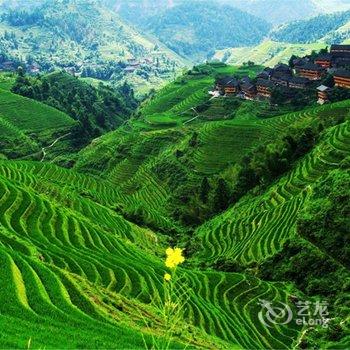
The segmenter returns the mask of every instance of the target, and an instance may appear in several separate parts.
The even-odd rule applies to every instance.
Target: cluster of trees
[[[18,9],[14,10],[11,10],[6,13],[2,15],[2,21],[6,21],[7,22],[11,25],[16,27],[21,26],[35,25],[43,21],[44,17],[42,12],[38,10],[34,11],[16,10]]]
[[[309,19],[297,21],[291,23],[283,26],[273,31],[270,35],[273,40],[292,43],[308,43],[315,42],[322,38],[327,34],[337,29],[347,23],[350,19],[350,10],[345,12],[332,14],[322,15]]]
[[[111,130],[122,124],[132,113],[137,108],[137,103],[132,88],[126,83],[116,90],[102,84],[96,88],[64,72],[59,72],[43,76],[32,78],[25,76],[22,69],[19,69],[18,76],[15,84],[12,89],[14,93],[43,102],[66,113],[79,122],[77,127],[73,130],[75,146],[82,146],[89,142],[92,138],[96,137],[107,131]]]

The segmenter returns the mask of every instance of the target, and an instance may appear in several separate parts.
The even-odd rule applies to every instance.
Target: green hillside
[[[0,321],[3,326],[0,336],[0,348],[69,348],[280,349],[305,348],[346,349],[349,341],[349,260],[348,240],[350,132],[349,118],[350,100],[295,111],[277,107],[261,101],[244,101],[234,97],[211,98],[209,94],[217,77],[230,75],[254,77],[261,67],[252,65],[237,67],[217,63],[197,66],[146,99],[132,117],[112,131],[95,139],[77,154],[64,150],[66,168],[53,164],[56,153],[39,161],[0,159],[0,240],[1,280],[7,280],[0,294],[7,302],[0,305]],[[76,124],[71,117],[39,102],[13,94],[7,90],[8,80],[3,77],[0,93],[0,132],[39,149],[42,135],[51,141]],[[283,314],[275,315],[273,324],[262,323],[262,303],[267,301],[279,305],[287,305],[296,316],[299,301],[328,302],[330,327],[300,325],[292,320],[284,323]],[[164,263],[167,247],[184,248],[185,262],[174,271]],[[179,319],[170,325],[164,310],[179,310]],[[168,286],[176,286],[176,301],[168,302]],[[67,94],[79,86],[62,79]],[[65,101],[50,90],[56,101]]]
[[[91,1],[70,0],[71,1],[50,1],[42,2],[39,7],[18,8],[4,10],[0,23],[0,50],[10,58],[24,62],[30,68],[34,64],[38,66],[41,72],[51,71],[55,69],[67,69],[85,77],[107,80],[116,85],[122,84],[126,80],[131,83],[143,94],[153,87],[173,78],[178,70],[188,64],[187,62],[155,39],[136,31],[133,27],[122,21],[116,13],[103,6],[101,2]],[[128,64],[128,59],[135,59],[140,62],[147,60],[153,64],[144,63],[135,71],[127,73],[124,69]]]
[[[3,294],[12,296],[9,302],[2,306],[1,319],[8,324],[7,331],[2,334],[1,344],[15,347],[24,346],[31,339],[32,346],[67,347],[113,346],[124,347],[131,344],[135,348],[143,346],[139,335],[140,319],[152,317],[152,308],[146,305],[154,293],[162,293],[161,282],[164,271],[161,260],[153,255],[155,251],[152,237],[147,238],[144,231],[126,221],[110,209],[107,203],[111,200],[119,202],[121,197],[106,183],[49,165],[19,162],[1,162],[0,167],[1,177],[1,202],[2,244],[0,248],[3,265],[2,276],[9,281]],[[190,288],[196,290],[186,306],[186,320],[198,328],[192,340],[187,326],[180,333],[183,340],[195,344],[206,339],[206,347],[215,339],[207,340],[201,331],[222,338],[231,349],[236,344],[249,348],[262,346],[288,348],[297,330],[289,327],[281,327],[273,332],[255,323],[257,305],[255,300],[267,292],[280,300],[287,301],[287,296],[281,285],[267,284],[255,278],[238,274],[226,274],[214,272],[197,272],[182,268],[180,273]],[[18,324],[29,324],[30,328],[14,339],[12,335]],[[69,339],[69,334],[78,326],[83,329],[78,338]],[[96,197],[85,198],[84,192],[95,188],[92,192]],[[248,301],[244,295],[248,293],[253,296]],[[230,305],[228,301],[233,297],[236,303]],[[34,334],[32,329],[41,324]],[[142,241],[142,249],[136,246]],[[152,251],[147,252],[147,244]]]
[[[233,7],[218,4],[214,2],[207,2],[204,7],[202,2],[191,1],[193,2],[184,2],[159,12],[154,16],[143,19],[140,27],[156,36],[162,42],[167,46],[182,56],[190,58],[193,61],[201,61],[209,56],[217,49],[234,46],[251,45],[257,44],[269,32],[271,25],[267,22],[259,18]],[[246,30],[247,26],[251,30]]]
[[[280,27],[270,33],[270,36],[273,40],[294,43],[311,43],[320,40],[326,36],[330,36],[335,31],[350,21],[350,10],[345,12],[340,12],[333,14],[322,15],[309,19],[293,22]]]
[[[6,90],[0,89],[0,120],[1,148],[0,153],[11,158],[17,158],[17,157],[40,152],[40,145],[45,145],[53,142],[55,138],[68,133],[75,124],[74,120],[65,114],[51,107],[30,99],[16,95]],[[7,81],[2,88],[8,88]]]
[[[328,45],[323,42],[317,42],[309,44],[294,44],[275,41],[267,40],[256,46],[252,47],[234,48],[217,51],[213,57],[215,60],[219,60],[234,65],[240,65],[251,60],[255,63],[270,67],[274,66],[280,62],[287,63],[291,56],[294,55],[301,57],[310,54],[313,50],[318,51],[326,47]]]

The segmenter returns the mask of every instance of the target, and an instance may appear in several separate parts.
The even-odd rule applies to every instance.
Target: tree
[[[293,54],[290,59],[289,62],[289,66],[292,68],[294,68],[294,60],[298,58],[299,57]]]
[[[227,209],[229,205],[230,196],[229,189],[225,180],[221,178],[218,181],[213,200],[213,209],[215,213],[219,213]]]
[[[208,199],[208,197],[210,190],[210,185],[207,177],[204,177],[201,184],[200,194],[200,198],[203,203],[207,203]]]

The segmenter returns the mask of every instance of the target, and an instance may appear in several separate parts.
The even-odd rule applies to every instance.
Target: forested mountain
[[[317,16],[307,20],[296,21],[276,29],[270,35],[272,39],[279,41],[293,43],[309,43],[317,41],[327,37],[331,38],[336,31],[350,21],[350,10],[345,12]],[[344,40],[347,38],[345,37],[337,39]],[[349,32],[348,30],[347,37],[349,37]]]
[[[312,0],[282,0],[284,1],[276,0],[221,0],[221,2],[230,4],[242,10],[264,19],[273,24],[279,24],[288,22],[299,19],[308,18],[317,13],[317,8]]]
[[[228,6],[199,2],[187,2],[166,10],[156,16],[150,17],[144,25],[143,23],[144,28],[159,38],[163,43],[182,56],[189,57],[195,60],[200,60],[210,56],[216,49],[235,46],[239,46],[254,45],[260,42],[269,31],[270,25],[265,21],[234,8]]]
[[[177,70],[185,64],[182,59],[155,40],[140,34],[122,21],[114,11],[110,11],[97,1],[62,0],[54,2],[50,0],[38,8],[32,9],[25,9],[19,8],[5,11],[2,15],[2,20],[0,24],[0,36],[1,50],[11,57],[23,61],[29,66],[35,64],[43,71],[50,71],[58,68],[75,72],[87,77],[113,81],[117,84],[121,83],[128,77],[129,82],[144,89],[152,87],[173,76]],[[135,59],[137,64],[130,72],[124,69],[128,67],[128,59]]]

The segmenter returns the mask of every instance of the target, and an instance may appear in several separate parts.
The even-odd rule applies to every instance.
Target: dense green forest
[[[209,3],[204,6],[200,3],[194,2],[187,2],[162,12],[156,16],[149,18],[143,28],[149,31],[160,39],[166,45],[179,54],[197,60],[209,57],[213,54],[215,50],[227,47],[256,45],[266,36],[271,26],[265,21],[242,11],[229,6],[222,6]]]

